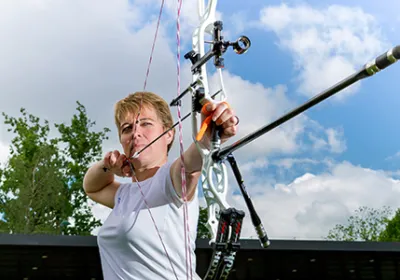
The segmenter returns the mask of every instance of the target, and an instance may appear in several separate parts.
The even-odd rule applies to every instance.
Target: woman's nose
[[[140,137],[141,137],[142,134],[141,131],[140,125],[136,124],[133,129],[132,132],[133,136],[132,136],[134,139]]]

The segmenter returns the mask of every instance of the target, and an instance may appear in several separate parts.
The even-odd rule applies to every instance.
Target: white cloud
[[[327,128],[326,133],[328,138],[328,142],[332,153],[342,153],[346,148],[346,146],[343,140],[343,131],[339,131],[331,128]]]
[[[152,40],[154,35],[154,22],[149,25],[143,24],[140,10],[129,8],[127,1],[86,1],[77,6],[67,1],[42,1],[39,7],[16,1],[9,5],[3,1],[0,10],[0,38],[3,43],[0,47],[0,81],[2,88],[0,110],[15,115],[20,107],[25,107],[29,112],[52,121],[66,121],[70,118],[75,107],[75,100],[79,100],[87,107],[89,115],[96,120],[99,126],[113,127],[112,106],[116,101],[133,91],[142,89]],[[175,66],[173,53],[163,51],[169,48],[161,27],[154,59],[158,66],[153,65],[148,88],[166,95],[173,89],[175,78],[174,74]],[[129,27],[141,24],[141,30],[130,31]]]
[[[379,55],[388,47],[373,16],[364,12],[361,8],[354,8],[332,5],[324,9],[318,9],[305,5],[289,7],[286,3],[278,6],[268,6],[261,10],[260,17],[260,26],[275,33],[279,40],[278,44],[285,50],[290,51],[294,59],[295,67],[299,72],[298,77],[300,83],[299,90],[304,96],[311,97],[333,85],[361,68],[365,63]],[[357,83],[333,97],[340,99],[355,91],[360,87]]]
[[[400,170],[396,169],[398,170],[393,170],[385,171],[385,174],[388,176],[395,178],[399,178],[400,176]]]
[[[250,172],[255,169],[257,168],[260,169],[264,169],[268,167],[269,163],[267,158],[265,157],[261,157],[263,158],[256,158],[249,162],[247,162],[244,164],[240,165],[240,168],[241,172]]]
[[[200,18],[198,10],[198,0],[187,0],[182,2],[181,11],[179,21],[180,26],[180,30],[181,44],[186,45],[188,44],[191,45],[192,34],[194,30],[200,23]],[[164,3],[162,19],[162,25],[166,22],[173,24],[174,32],[176,32],[178,1],[165,1]],[[134,5],[137,7],[138,5],[145,7],[149,10],[149,7],[157,8],[157,13],[154,13],[154,17],[158,18],[158,14],[161,3],[159,0],[136,0]],[[215,13],[215,20],[224,20],[223,15],[219,10],[219,6],[217,4],[217,9]],[[224,33],[226,36],[227,34],[225,31]],[[175,35],[173,38],[175,41]]]
[[[9,145],[5,144],[4,143],[0,141],[0,167],[4,166],[4,165],[7,161],[8,158],[10,154],[9,153]]]
[[[279,184],[272,186],[264,182],[262,178],[258,178],[258,183],[256,187],[251,186],[250,193],[260,216],[269,235],[273,239],[283,238],[288,239],[320,239],[326,236],[330,230],[338,223],[344,224],[350,215],[354,214],[354,210],[361,206],[379,208],[385,206],[390,206],[395,210],[399,205],[397,199],[400,193],[400,181],[393,179],[383,172],[355,166],[347,162],[333,164],[326,172],[319,174],[306,173],[287,185]],[[247,210],[242,237],[255,236]],[[246,209],[242,197],[239,195],[231,198],[231,204],[240,209]]]
[[[224,80],[229,102],[235,110],[241,121],[237,139],[251,133],[281,116],[285,111],[294,106],[288,97],[284,86],[277,86],[274,88],[266,88],[259,84],[253,84],[224,70]],[[293,152],[297,146],[296,140],[303,130],[305,124],[301,116],[284,125],[277,128],[255,140],[244,148],[235,153],[245,154],[251,156],[276,152],[285,152],[283,153]],[[210,80],[214,86],[217,84],[218,75],[214,75]],[[212,91],[216,91],[216,86]]]
[[[392,160],[400,158],[400,151],[397,152],[393,155],[391,155],[385,158],[385,160]]]
[[[332,153],[341,153],[346,150],[347,146],[344,138],[344,134],[343,130],[329,128],[324,131],[324,132],[326,136],[326,139],[322,137],[318,137],[311,133],[308,134],[309,139],[313,142],[312,147],[316,150],[320,151],[321,150],[327,150],[331,152]]]
[[[320,163],[320,161],[310,158],[282,158],[284,159],[279,159],[274,161],[273,164],[279,167],[282,167],[288,169],[292,168],[295,165],[302,164],[315,165]]]

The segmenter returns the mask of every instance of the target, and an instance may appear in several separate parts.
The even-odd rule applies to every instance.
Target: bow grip
[[[208,127],[212,128],[211,129],[211,142],[214,143],[214,147],[220,143],[222,128],[221,126],[217,126],[215,122],[213,121],[212,120],[212,115],[210,115],[204,120],[200,129],[196,137],[196,140],[199,141],[202,139]]]
[[[211,142],[213,143],[213,147],[215,147],[217,144],[219,148],[219,146],[221,142],[221,140],[222,126],[217,126],[215,122],[213,120],[211,123]]]
[[[210,128],[211,126],[211,141],[214,143],[220,143],[220,138],[222,130],[222,126],[217,126],[213,120],[212,122],[212,112],[210,112],[206,109],[209,103],[211,102],[206,102],[202,107],[201,112],[202,114],[207,116],[203,122],[199,131],[197,135],[196,136],[196,141],[200,141],[203,137],[209,126]],[[224,101],[223,102],[226,106],[230,107],[228,103]]]

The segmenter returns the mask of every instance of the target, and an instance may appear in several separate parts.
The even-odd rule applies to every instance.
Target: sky
[[[324,238],[337,223],[345,223],[358,207],[365,206],[376,208],[389,206],[395,209],[399,207],[400,183],[400,153],[398,124],[400,99],[400,86],[397,82],[400,72],[400,64],[395,64],[374,76],[357,83],[234,152],[250,195],[271,239],[303,239],[312,240]],[[103,151],[121,149],[113,122],[113,105],[131,92],[142,90],[154,36],[161,0],[101,1],[34,0],[30,1],[8,0],[0,2],[0,111],[12,116],[18,116],[20,107],[50,123],[68,122],[75,112],[77,100],[84,105],[90,118],[95,121],[97,131],[106,126],[111,129],[110,139],[104,143]],[[227,145],[269,123],[360,69],[366,63],[400,43],[400,31],[399,0],[387,0],[383,6],[375,1],[253,1],[220,0],[217,7],[217,18],[223,21],[225,38],[232,41],[243,35],[249,36],[252,44],[247,53],[238,56],[230,50],[225,55],[223,75],[228,101],[240,118],[239,132]],[[166,1],[164,7],[146,89],[157,93],[170,102],[177,94],[176,1]],[[180,82],[182,91],[191,81],[190,63],[182,58],[191,49],[191,33],[198,24],[196,0],[183,1],[180,21],[181,41]],[[243,238],[255,238],[255,233],[242,197],[230,171],[229,204],[247,212],[242,234]],[[4,164],[7,160],[12,135],[0,121],[0,162]],[[99,205],[93,205],[93,214],[104,221],[110,211]],[[213,90],[219,90],[219,78],[209,66],[209,82]],[[185,121],[183,131],[185,148],[191,144],[190,122]],[[176,139],[170,158],[179,156],[179,144]],[[186,102],[182,108],[182,113],[190,112]],[[176,108],[172,108],[173,116],[177,120]]]

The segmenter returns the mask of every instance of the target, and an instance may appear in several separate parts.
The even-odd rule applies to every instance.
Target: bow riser
[[[210,157],[210,153],[220,147],[216,142],[210,147],[204,147],[196,140],[199,130],[199,110],[200,106],[192,105],[192,133],[193,139],[203,159],[202,175],[201,178],[202,186],[208,209],[208,217],[207,226],[211,234],[210,244],[215,242],[218,226],[218,218],[216,214],[221,210],[229,207],[226,198],[228,189],[227,172],[227,168],[223,162],[217,163]],[[192,89],[193,104],[197,102],[202,105],[213,100],[210,94],[208,79],[206,62],[216,54],[213,51],[213,43],[206,56],[205,45],[205,35],[211,35],[214,41],[221,38],[215,38],[215,13],[217,4],[217,0],[210,0],[205,10],[205,1],[199,0],[199,7],[200,23],[193,33],[192,42],[192,54],[196,56],[197,61],[193,60],[194,64],[192,68],[192,84],[196,85]],[[220,73],[220,81],[221,89],[218,94],[220,101],[227,99],[223,85],[221,69],[216,70]],[[197,68],[196,62],[203,65]],[[201,58],[205,58],[202,62]]]

